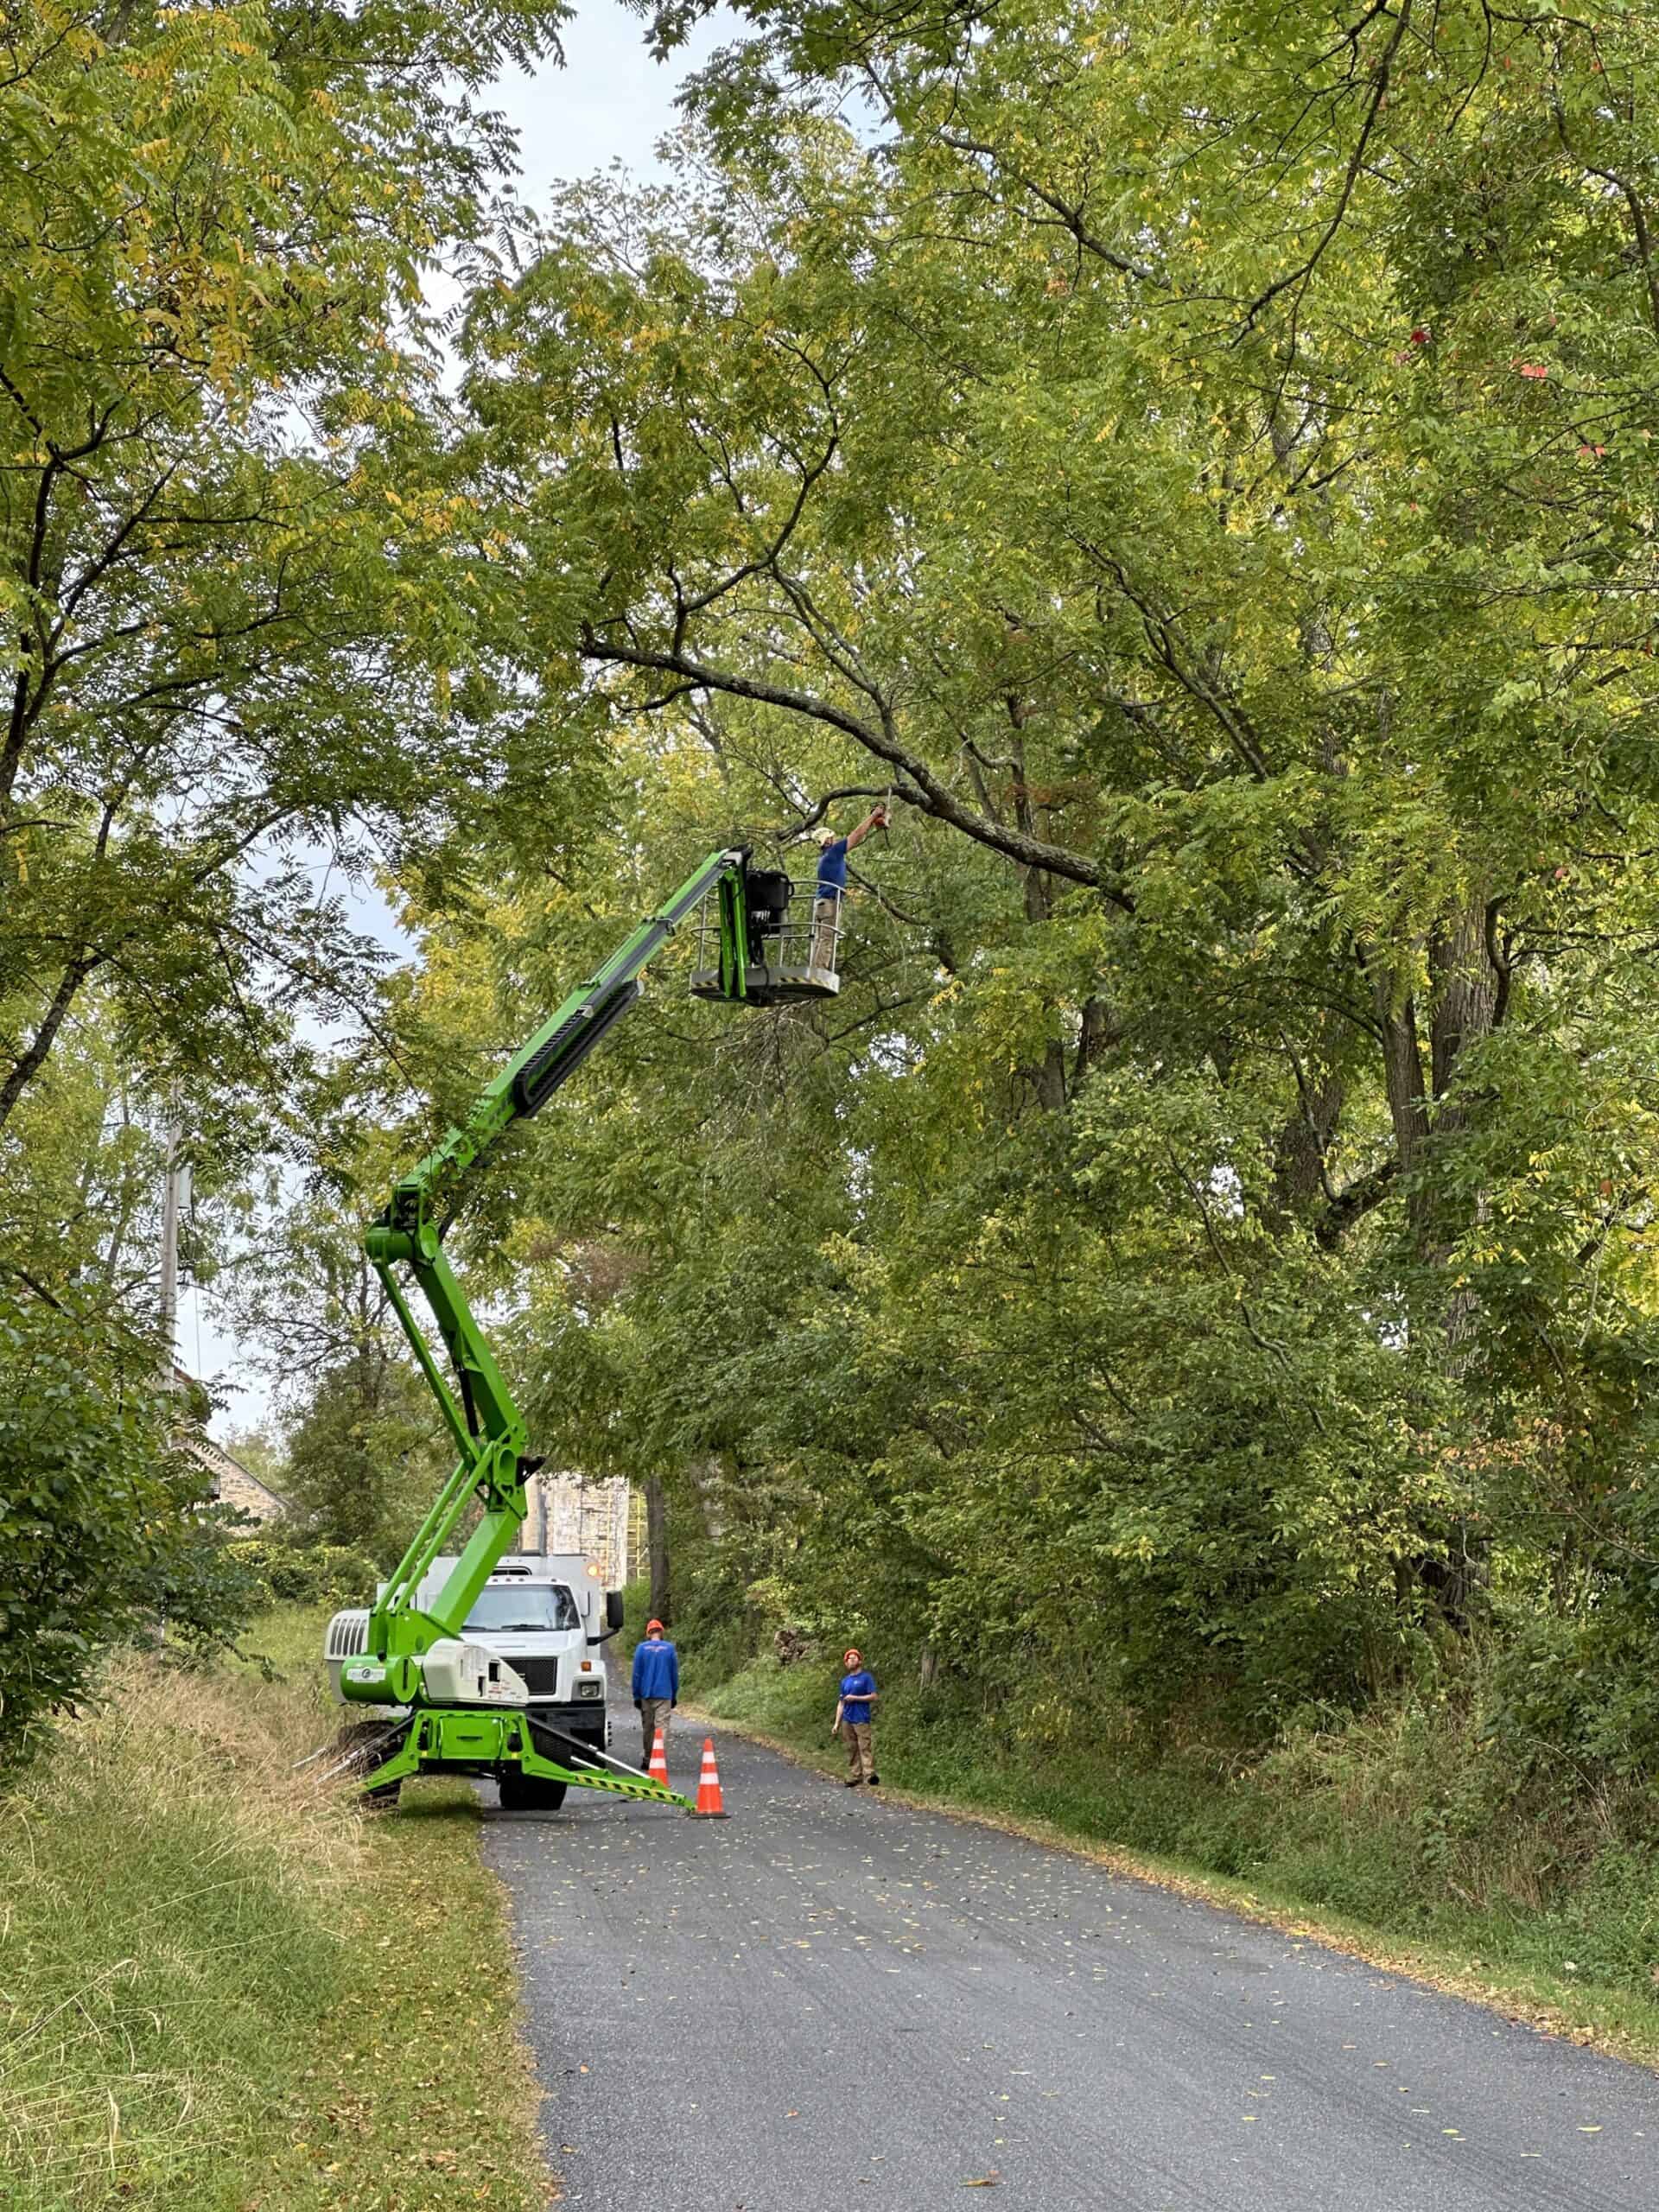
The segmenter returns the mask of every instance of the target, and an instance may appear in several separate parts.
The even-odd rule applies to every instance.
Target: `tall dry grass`
[[[347,1905],[362,1847],[359,1823],[340,1790],[294,1767],[327,1731],[309,1671],[288,1683],[266,1683],[254,1671],[179,1675],[149,1656],[129,1655],[111,1668],[102,1706],[65,1727],[56,1751],[0,1803],[0,2203],[10,2212],[64,2212],[136,2198],[204,2206],[202,2145],[277,2122],[283,2082],[298,2069],[309,2035],[340,1987]]]

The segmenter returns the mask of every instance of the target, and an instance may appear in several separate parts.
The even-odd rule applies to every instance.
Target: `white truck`
[[[506,1662],[528,1688],[530,1710],[536,1718],[600,1752],[608,1749],[607,1675],[601,1648],[623,1624],[623,1592],[603,1588],[599,1568],[575,1554],[520,1554],[505,1555],[483,1588],[465,1624],[465,1639]],[[341,1702],[340,1669],[365,1650],[369,1609],[358,1607],[335,1614],[326,1634],[325,1656],[334,1694]],[[447,1556],[435,1559],[414,1599],[416,1611],[442,1588],[455,1560]]]

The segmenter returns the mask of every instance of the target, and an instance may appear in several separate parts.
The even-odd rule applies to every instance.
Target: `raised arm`
[[[878,806],[848,836],[847,843],[849,853],[857,848],[874,827],[885,825],[887,819],[886,807]]]

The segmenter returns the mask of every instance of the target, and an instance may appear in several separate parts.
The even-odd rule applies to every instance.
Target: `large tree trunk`
[[[1397,997],[1394,977],[1381,970],[1371,971],[1370,982],[1379,1021],[1385,1087],[1402,1178],[1410,1175],[1428,1134],[1427,1102],[1414,999],[1409,993]]]
[[[1274,1147],[1273,1205],[1275,1233],[1319,1202],[1326,1189],[1325,1162],[1339,1124],[1345,1097],[1345,1086],[1340,1077],[1327,1075],[1317,1082],[1304,1078],[1298,1069],[1298,1106],[1281,1128]]]
[[[697,1500],[707,1536],[711,1542],[718,1544],[725,1535],[725,1520],[720,1489],[720,1480],[722,1471],[719,1455],[710,1454],[688,1462],[688,1474]]]
[[[1372,979],[1382,1031],[1385,1079],[1402,1176],[1421,1165],[1427,1145],[1452,1136],[1468,1122],[1468,1105],[1449,1097],[1465,1049],[1491,1033],[1497,1016],[1499,978],[1488,950],[1484,906],[1471,903],[1445,933],[1437,933],[1427,949],[1433,1001],[1427,1028],[1430,1058],[1425,1071],[1415,1007],[1409,995],[1396,1007],[1378,976]],[[1427,1593],[1440,1616],[1454,1628],[1464,1629],[1487,1570],[1487,1540],[1482,1530],[1460,1520],[1453,1524],[1446,1557],[1415,1557],[1397,1565],[1402,1594],[1414,1583]],[[1410,1196],[1410,1219],[1419,1257],[1433,1268],[1443,1268],[1466,1223],[1450,1218],[1430,1191],[1420,1189]],[[1454,1292],[1439,1320],[1441,1358],[1448,1372],[1459,1373],[1471,1357],[1478,1316],[1472,1292]]]
[[[662,1478],[652,1475],[643,1484],[646,1507],[646,1538],[650,1578],[650,1608],[652,1616],[667,1622],[670,1617],[671,1596],[671,1561],[668,1534],[666,1497]]]
[[[1367,968],[1378,1020],[1385,1084],[1402,1178],[1410,1177],[1431,1137],[1449,1135],[1464,1125],[1467,1109],[1446,1102],[1465,1048],[1491,1033],[1497,1015],[1499,982],[1486,943],[1484,906],[1471,903],[1446,933],[1437,933],[1426,950],[1433,995],[1428,1024],[1429,1064],[1425,1070],[1416,1003],[1410,993],[1400,995],[1395,978],[1381,968]],[[1433,1258],[1443,1237],[1431,1219],[1427,1198],[1420,1193],[1414,1198],[1412,1217],[1426,1257]]]
[[[1499,982],[1486,946],[1484,907],[1477,905],[1465,911],[1449,936],[1436,938],[1430,949],[1430,964],[1436,985],[1435,1006],[1431,1027],[1431,1065],[1437,1134],[1461,1126],[1465,1117],[1463,1108],[1440,1106],[1451,1084],[1463,1049],[1489,1034],[1494,1026]]]

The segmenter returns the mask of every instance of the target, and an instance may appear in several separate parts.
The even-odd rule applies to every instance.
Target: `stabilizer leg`
[[[638,1801],[658,1802],[690,1809],[690,1800],[644,1777],[612,1773],[584,1763],[588,1747],[520,1712],[499,1712],[465,1708],[437,1708],[416,1713],[402,1738],[388,1756],[363,1777],[361,1793],[385,1804],[404,1781],[425,1771],[482,1775],[498,1779],[513,1777],[602,1791]]]
[[[690,1809],[690,1801],[632,1770],[607,1770],[620,1764],[607,1759],[607,1769],[586,1764],[589,1758],[608,1758],[550,1725],[527,1715],[524,1721],[531,1748],[525,1763],[525,1771],[537,1771],[543,1764],[577,1785],[639,1800],[674,1804]]]

